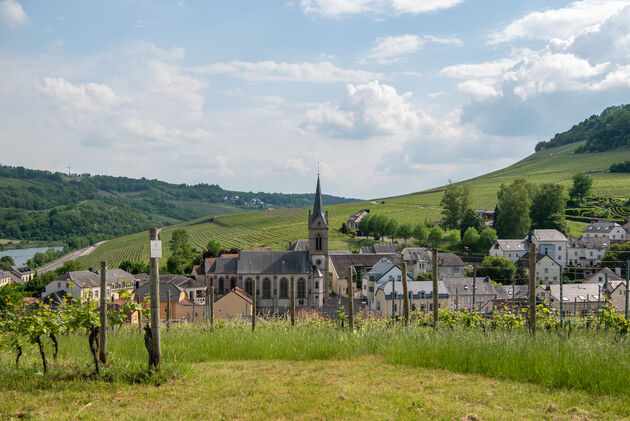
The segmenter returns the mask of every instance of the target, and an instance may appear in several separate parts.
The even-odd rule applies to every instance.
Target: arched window
[[[219,294],[223,294],[224,292],[224,279],[222,278],[219,279],[218,292]]]
[[[234,277],[230,279],[230,290],[233,290],[236,286],[236,280]]]
[[[297,298],[302,299],[306,298],[306,281],[303,279],[299,279],[297,283]]]
[[[253,282],[251,278],[247,278],[245,282],[245,290],[248,294],[253,295]]]
[[[316,251],[318,251],[322,250],[322,239],[320,235],[318,234],[315,239],[315,247]]]
[[[289,298],[289,286],[288,281],[285,277],[280,280],[279,291],[279,298]]]
[[[264,279],[263,281],[262,294],[262,298],[271,298],[271,281],[268,279]]]

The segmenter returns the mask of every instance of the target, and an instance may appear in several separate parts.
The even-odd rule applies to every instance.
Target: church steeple
[[[324,215],[323,208],[323,204],[321,192],[320,181],[319,175],[318,174],[317,182],[313,211],[309,222],[311,223],[318,217],[316,216],[321,216],[323,220],[327,222],[327,221]]]

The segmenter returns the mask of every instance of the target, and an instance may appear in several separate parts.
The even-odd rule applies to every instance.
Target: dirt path
[[[100,242],[88,247],[74,251],[60,258],[41,267],[37,269],[37,272],[41,274],[54,270],[62,266],[65,262],[69,261],[74,260],[82,256],[88,255],[94,251],[98,246],[102,245],[105,241]]]

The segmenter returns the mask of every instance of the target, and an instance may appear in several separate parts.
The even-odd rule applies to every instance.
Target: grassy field
[[[507,168],[466,181],[471,187],[472,206],[476,208],[494,209],[497,191],[502,183],[509,183],[516,178],[523,177],[534,183],[557,182],[569,187],[576,172],[586,171],[594,178],[593,193],[613,197],[630,198],[630,174],[612,174],[604,172],[612,163],[630,159],[630,149],[621,149],[600,153],[578,154],[572,153],[582,143],[576,143],[538,152]],[[217,240],[225,247],[248,247],[258,245],[268,245],[275,249],[285,249],[290,242],[307,236],[306,222],[308,213],[306,209],[287,210],[224,215],[213,218],[203,218],[166,228],[163,232],[163,240],[167,240],[174,229],[183,228],[189,232],[194,246],[200,249],[211,239]],[[441,216],[440,200],[443,193],[443,187],[396,197],[327,206],[331,226],[329,248],[334,249],[345,249],[349,247],[348,238],[340,234],[337,230],[349,215],[361,209],[369,208],[372,213],[382,214],[395,218],[400,222],[417,222],[427,220],[438,220]],[[94,267],[105,259],[110,266],[117,265],[124,259],[148,260],[147,233],[141,233],[109,241],[90,255],[81,258],[82,263]],[[578,236],[586,224],[570,221],[571,236]]]
[[[420,327],[405,329],[372,325],[353,333],[311,323],[302,323],[292,329],[280,324],[261,325],[254,334],[247,327],[229,326],[210,331],[203,327],[179,326],[163,333],[163,367],[160,373],[146,374],[146,354],[138,330],[125,330],[108,338],[108,365],[99,380],[93,377],[86,337],[73,335],[61,337],[59,359],[45,376],[39,374],[39,362],[34,347],[27,347],[20,372],[15,372],[13,352],[0,353],[0,417],[62,419],[184,419],[201,418],[208,419],[463,419],[474,413],[479,419],[619,419],[630,417],[629,393],[630,353],[627,340],[603,331],[576,332],[570,339],[542,331],[533,340],[523,331],[470,332],[461,330],[443,330],[437,334]]]

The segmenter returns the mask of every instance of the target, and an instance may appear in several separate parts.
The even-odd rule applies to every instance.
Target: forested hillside
[[[226,214],[256,209],[305,207],[312,204],[313,194],[293,194],[227,191],[216,185],[205,184],[191,185],[182,184],[178,185],[155,180],[108,176],[72,175],[16,167],[0,166],[0,238],[22,240],[65,241],[75,247],[109,238],[141,231],[153,226],[164,226],[209,215]],[[348,202],[353,200],[324,194],[324,201],[329,204]]]
[[[575,151],[577,153],[594,152],[601,152],[617,148],[630,146],[630,104],[627,105],[615,106],[608,107],[599,115],[593,115],[582,122],[575,125],[570,129],[562,133],[556,134],[551,140],[539,142],[536,146],[535,151],[582,141],[587,141]]]

